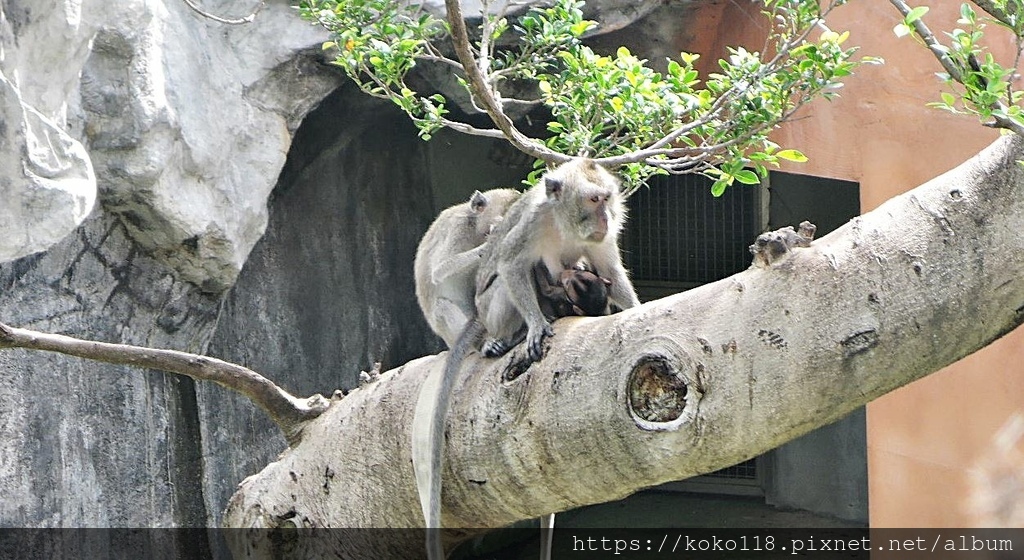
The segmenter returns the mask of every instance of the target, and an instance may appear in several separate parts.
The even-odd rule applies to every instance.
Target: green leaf
[[[723,179],[715,181],[711,188],[711,192],[714,197],[720,197],[725,191],[728,186],[728,182]]]
[[[743,184],[752,185],[756,185],[760,182],[758,177],[754,171],[744,169],[737,172],[734,176],[736,180]]]
[[[961,5],[960,13],[961,17],[958,23],[971,25],[975,24],[976,14],[972,8],[968,3],[964,2]]]
[[[777,153],[776,156],[782,159],[799,163],[803,163],[809,160],[802,152],[794,149],[785,149],[787,150],[782,150]]]
[[[908,26],[912,24],[923,16],[929,11],[929,7],[925,6],[920,6],[912,9],[904,19],[904,24],[908,25]]]
[[[572,24],[570,28],[570,32],[573,36],[578,37],[582,36],[588,29],[592,26],[593,22],[584,20]]]

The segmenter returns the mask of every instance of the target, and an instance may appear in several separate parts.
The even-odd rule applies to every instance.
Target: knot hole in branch
[[[670,423],[681,418],[686,408],[686,400],[688,389],[686,382],[665,356],[659,355],[646,355],[636,364],[630,374],[627,385],[628,406],[632,415],[640,422],[642,427],[653,428],[658,427],[646,423],[659,424]]]

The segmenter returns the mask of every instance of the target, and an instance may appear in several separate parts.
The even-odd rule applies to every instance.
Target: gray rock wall
[[[5,0],[0,1],[0,264],[0,320],[14,325],[105,341],[204,352],[224,297],[266,224],[266,200],[277,179],[295,129],[307,111],[339,83],[338,77],[314,64],[310,54],[324,36],[298,19],[286,2],[270,1],[252,26],[227,27],[196,16],[182,1]],[[196,390],[192,380],[129,368],[114,367],[37,352],[3,351],[0,362],[0,527],[147,527],[204,526],[214,518],[204,496],[221,492],[204,487],[204,463]],[[237,2],[203,2],[210,11],[237,9]]]
[[[195,393],[192,380],[137,369],[104,365],[41,352],[5,351],[0,353],[0,488],[0,526],[59,527],[86,526],[203,526],[208,518],[202,498],[201,457],[194,444],[200,434],[195,415]],[[82,227],[47,252],[0,266],[0,306],[5,320],[27,328],[151,346],[201,350],[216,318],[220,300],[179,279],[163,265],[139,252],[117,219],[95,213]]]

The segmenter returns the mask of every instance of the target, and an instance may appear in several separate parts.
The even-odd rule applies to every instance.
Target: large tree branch
[[[952,363],[994,341],[1024,321],[1024,169],[1015,162],[1024,157],[1024,140],[1007,136],[959,168],[893,200],[774,264],[754,267],[733,277],[612,316],[559,320],[548,355],[509,382],[501,381],[515,357],[492,360],[469,356],[456,384],[447,430],[443,522],[446,527],[494,527],[556,511],[620,498],[648,486],[711,471],[757,455],[839,418],[875,398]],[[261,473],[246,480],[230,503],[224,522],[233,526],[421,526],[409,446],[416,396],[427,375],[443,365],[444,355],[419,359],[383,375],[379,382],[351,393],[306,427],[307,437]],[[342,541],[331,545],[340,556],[358,557],[358,544]],[[420,554],[422,533],[408,535],[407,557]],[[447,537],[457,541],[469,532],[454,530]]]
[[[264,410],[282,430],[289,442],[294,445],[300,440],[302,427],[310,420],[320,415],[329,405],[328,400],[318,394],[306,399],[296,398],[266,378],[247,368],[213,358],[184,352],[91,341],[11,327],[0,322],[0,348],[21,348],[57,352],[73,356],[114,364],[129,365],[185,375],[197,380],[211,381],[242,394]]]

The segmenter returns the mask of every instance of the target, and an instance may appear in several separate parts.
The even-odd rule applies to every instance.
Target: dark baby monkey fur
[[[597,275],[581,264],[564,270],[554,282],[548,275],[546,267],[541,263],[534,266],[534,274],[537,287],[540,306],[543,314],[550,320],[568,316],[599,316],[609,314],[610,309],[608,297],[611,280]]]

